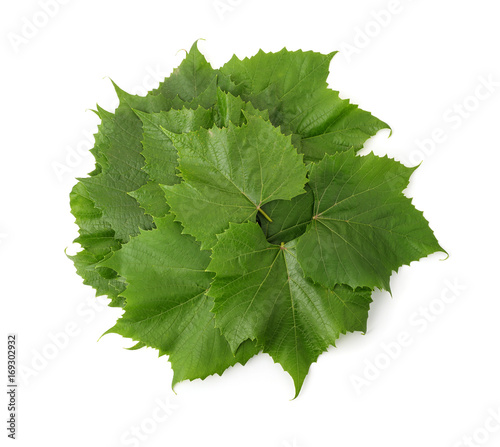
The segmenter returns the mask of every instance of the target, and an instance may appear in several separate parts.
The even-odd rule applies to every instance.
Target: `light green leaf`
[[[215,244],[217,235],[225,230],[230,222],[242,222],[253,220],[263,205],[277,199],[290,199],[303,192],[306,181],[306,168],[290,141],[268,122],[260,118],[248,116],[248,124],[238,127],[230,123],[228,128],[221,129],[215,128],[179,135],[165,130],[179,152],[179,169],[185,182],[172,186],[163,186],[169,204],[176,217],[183,225],[186,232],[202,242],[202,248],[209,248]]]
[[[286,370],[292,377],[298,394],[311,364],[317,360],[318,356],[337,340],[340,335],[353,331],[365,331],[372,291],[365,289],[354,291],[348,287],[337,285],[334,289],[329,290],[305,278],[296,257],[294,241],[281,246],[268,243],[259,225],[250,222],[236,225],[231,224],[228,230],[219,236],[208,269],[217,273],[208,294],[216,300],[213,311],[216,315],[216,324],[222,331],[234,351],[247,339],[257,340],[258,345]]]

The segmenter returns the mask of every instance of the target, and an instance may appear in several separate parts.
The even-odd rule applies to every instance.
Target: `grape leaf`
[[[111,143],[102,151],[102,155],[106,157],[109,166],[97,175],[81,179],[91,198],[97,207],[102,210],[104,218],[111,226],[115,232],[115,237],[122,243],[127,242],[130,236],[137,235],[140,229],[152,229],[152,218],[145,214],[135,199],[128,194],[146,184],[148,180],[147,173],[142,170],[144,160],[141,154],[142,123],[130,107],[147,111],[154,111],[166,104],[155,96],[145,97],[132,96],[119,91],[120,105],[113,116],[99,108],[98,110],[102,120],[101,130]]]
[[[221,72],[229,76],[241,88],[241,98],[251,103],[260,110],[268,109],[271,123],[280,127],[285,134],[295,134],[294,143],[304,156],[305,161],[320,161],[326,153],[332,154],[338,151],[346,151],[353,147],[357,150],[363,147],[366,140],[382,129],[389,129],[388,125],[346,100],[340,99],[338,92],[329,89],[326,82],[329,72],[329,65],[335,53],[324,55],[319,53],[298,51],[292,52],[284,49],[277,53],[267,53],[260,51],[253,57],[240,60],[235,56],[221,68]]]
[[[164,217],[169,212],[170,208],[167,203],[164,193],[160,186],[155,182],[149,181],[137,190],[129,193],[132,197],[136,199],[137,201],[147,214],[153,217]]]
[[[304,185],[306,181],[306,168],[290,141],[268,122],[259,117],[248,116],[248,124],[238,127],[229,122],[229,127],[221,129],[217,128],[179,135],[165,130],[179,152],[179,170],[185,182],[171,186],[163,186],[169,204],[173,212],[184,227],[186,232],[202,242],[202,248],[209,248],[215,244],[217,235],[225,230],[229,222],[244,222],[254,218],[262,205],[276,199],[289,199],[304,192]]]
[[[218,70],[213,69],[204,56],[198,49],[198,42],[195,42],[179,67],[174,70],[170,77],[166,78],[160,85],[159,88],[150,93],[156,95],[160,94],[172,101],[172,107],[178,109],[184,106],[194,109],[199,106],[209,109],[217,102],[217,92],[219,88],[232,93],[238,96],[240,88],[235,85],[231,80],[229,76]]]
[[[181,110],[172,109],[168,111],[164,111],[157,113],[144,113],[137,110],[135,112],[143,123],[142,152],[145,162],[143,169],[147,172],[151,180],[157,183],[168,185],[173,185],[181,181],[177,174],[177,163],[178,153],[171,140],[165,133],[162,128],[166,129],[175,133],[181,133],[194,131],[203,128],[210,128],[213,124],[213,114],[211,110],[204,109],[201,106],[195,109],[182,108]]]
[[[216,315],[216,326],[221,328],[233,351],[238,349],[241,343],[248,339],[257,340],[258,345],[286,370],[294,380],[297,397],[310,366],[316,358],[338,339],[341,334],[354,331],[365,331],[372,291],[368,289],[353,290],[346,286],[338,285],[329,290],[305,278],[296,257],[294,241],[280,246],[268,243],[258,224],[250,222],[241,224],[231,224],[228,230],[218,236],[208,270],[217,273],[208,294],[215,300],[213,311]]]
[[[268,241],[274,244],[279,244],[282,242],[288,242],[301,236],[306,230],[308,225],[311,221],[313,214],[314,194],[307,183],[305,187],[306,193],[295,197],[290,200],[276,200],[262,206],[264,212],[270,217],[271,221],[258,216],[260,224]]]
[[[218,89],[217,102],[210,111],[200,106],[195,109],[183,108],[179,110],[173,109],[157,113],[146,113],[135,110],[143,125],[142,154],[145,160],[145,164],[142,169],[148,174],[151,180],[136,191],[128,193],[137,200],[146,213],[154,217],[163,217],[170,208],[166,202],[164,191],[160,188],[159,184],[170,185],[178,184],[181,180],[177,172],[177,162],[178,154],[171,140],[165,133],[163,128],[175,133],[185,133],[195,131],[202,128],[209,129],[215,124],[219,127],[227,127],[231,123],[239,126],[246,122],[246,116],[260,116],[265,114],[239,98]]]
[[[156,219],[156,230],[142,232],[101,264],[116,271],[126,279],[128,285],[123,294],[126,299],[125,313],[107,333],[116,333],[141,343],[139,347],[146,345],[158,349],[161,355],[167,354],[174,370],[173,386],[180,381],[206,377],[213,374],[221,374],[224,370],[238,362],[244,364],[252,356],[257,353],[254,342],[247,341],[233,354],[226,340],[214,326],[214,316],[210,311],[214,301],[205,294],[210,285],[213,274],[206,271],[210,256],[209,252],[200,250],[200,244],[188,235],[181,234],[182,226],[174,221],[172,214],[165,217]]]
[[[248,102],[244,102],[241,98],[225,92],[218,88],[217,101],[214,110],[214,123],[218,128],[229,127],[230,123],[239,126],[246,123],[246,117],[251,116],[261,116],[265,121],[269,120],[269,116],[266,110],[262,111],[255,108]]]
[[[108,253],[120,247],[120,243],[115,238],[113,229],[102,217],[102,211],[95,207],[93,201],[89,198],[88,193],[82,183],[77,183],[73,188],[70,194],[70,206],[79,228],[79,236],[74,242],[80,244],[84,249],[69,257],[73,261],[78,274],[83,278],[84,284],[92,286],[96,291],[97,296],[106,295],[110,298],[112,307],[121,306],[123,300],[117,297],[124,289],[124,285],[113,271],[102,268],[96,269],[97,264],[105,258]]]
[[[228,127],[230,123],[239,126],[246,122],[245,113],[249,115],[260,116],[264,113],[257,110],[249,104],[219,89],[217,93],[217,102],[212,109],[208,110],[200,106],[194,109],[184,107],[178,110],[174,109],[157,113],[146,113],[135,110],[143,125],[142,154],[145,160],[144,171],[148,173],[150,179],[155,182],[166,185],[173,185],[179,183],[181,179],[177,176],[177,161],[178,155],[177,151],[168,135],[162,130],[165,129],[177,134],[192,132],[202,128],[209,129],[215,124],[219,127]]]
[[[174,70],[171,75],[162,82],[159,87],[154,93],[159,93],[166,98],[174,101],[178,100],[182,101],[181,105],[195,101],[197,105],[201,105],[206,108],[210,108],[216,100],[217,79],[218,71],[213,69],[198,49],[198,42],[195,42],[179,67]]]
[[[358,158],[353,150],[325,157],[320,163],[311,167],[309,185],[315,194],[314,215],[305,234],[299,238],[297,249],[298,258],[306,275],[328,288],[340,283],[353,287],[375,287],[390,290],[389,278],[399,267],[438,251],[444,251],[440,246],[421,211],[417,210],[403,193],[415,168],[409,168],[387,157],[378,157],[372,154]]]

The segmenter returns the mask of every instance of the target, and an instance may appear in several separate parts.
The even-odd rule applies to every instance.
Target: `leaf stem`
[[[270,222],[272,222],[272,219],[259,207],[257,208],[259,212],[261,212],[264,217]]]

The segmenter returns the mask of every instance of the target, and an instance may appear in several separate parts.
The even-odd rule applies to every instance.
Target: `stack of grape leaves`
[[[93,172],[78,181],[70,194],[71,208],[79,229],[80,250],[72,259],[85,284],[111,299],[110,306],[123,307],[125,313],[107,333],[116,333],[138,342],[133,348],[151,347],[168,356],[174,372],[173,384],[221,373],[236,363],[244,364],[259,352],[268,353],[293,379],[297,396],[312,363],[344,333],[365,330],[373,289],[390,290],[390,275],[401,266],[442,250],[424,216],[403,193],[414,170],[386,157],[356,155],[370,137],[389,126],[328,88],[329,65],[334,54],[282,50],[276,53],[258,52],[255,56],[241,60],[235,56],[219,69],[213,69],[195,43],[180,66],[157,88],[143,97],[128,94],[114,85],[120,102],[114,113],[96,107],[101,121],[92,151],[97,163]]]

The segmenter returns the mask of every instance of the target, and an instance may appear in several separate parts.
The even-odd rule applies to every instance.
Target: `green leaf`
[[[171,185],[179,183],[180,179],[177,174],[177,165],[178,153],[171,140],[162,128],[177,134],[192,132],[203,128],[208,130],[215,124],[219,127],[228,127],[230,122],[238,126],[246,122],[243,113],[247,113],[253,115],[266,116],[265,112],[258,111],[249,104],[234,96],[223,92],[219,88],[217,96],[217,103],[213,109],[208,110],[200,106],[194,109],[184,108],[154,113],[135,112],[143,123],[142,154],[145,160],[144,171],[148,173],[150,179],[160,184]]]
[[[102,211],[96,208],[88,193],[82,183],[77,183],[73,188],[70,194],[70,206],[76,218],[75,221],[79,227],[79,236],[74,242],[79,244],[95,256],[103,258],[111,249],[118,249],[120,245],[114,237],[114,232],[110,225],[102,219]]]
[[[270,217],[271,221],[258,216],[260,224],[268,241],[274,244],[279,244],[288,242],[301,236],[306,230],[307,226],[311,221],[313,214],[314,195],[308,184],[305,187],[306,193],[295,197],[289,201],[281,200],[274,201],[267,204],[262,207],[264,212]]]
[[[190,236],[181,234],[182,226],[173,220],[172,214],[155,220],[157,228],[152,231],[143,231],[101,265],[115,270],[126,279],[128,286],[123,294],[126,299],[125,313],[107,333],[116,333],[145,345],[158,349],[161,355],[167,354],[174,370],[173,385],[183,380],[192,380],[214,374],[221,374],[224,370],[238,362],[243,364],[256,353],[255,344],[251,342],[243,343],[242,347],[233,355],[226,340],[214,326],[214,316],[210,311],[214,301],[206,295],[213,274],[206,271],[209,260],[209,252],[200,251],[200,245]]]
[[[297,250],[299,259],[306,275],[328,288],[340,283],[353,287],[376,287],[390,290],[389,280],[393,271],[397,271],[399,267],[438,251],[443,251],[423,215],[402,192],[408,185],[409,179],[414,170],[386,157],[381,158],[371,154],[358,158],[353,150],[326,157],[317,165],[311,168],[309,183],[315,198],[313,218],[306,233],[299,239]]]
[[[212,111],[199,107],[196,110],[184,108],[177,110],[173,109],[156,113],[144,113],[136,110],[135,112],[141,120],[143,125],[142,152],[145,162],[143,169],[154,182],[169,185],[173,185],[181,181],[177,174],[177,160],[178,156],[177,151],[171,140],[165,133],[162,128],[166,129],[175,133],[181,133],[194,131],[203,128],[210,128],[213,124],[213,120]]]
[[[295,119],[295,122],[300,121],[300,125],[293,126],[293,131],[301,135],[301,150],[307,161],[319,162],[325,154],[333,154],[353,148],[357,151],[361,149],[366,141],[380,130],[385,129],[390,129],[388,125],[376,118],[370,113],[361,109],[347,100],[340,99],[338,92],[330,90],[314,93],[309,102],[311,109],[303,112],[299,120]]]
[[[186,104],[197,100],[197,104],[209,109],[215,102],[216,98],[217,80],[218,71],[214,70],[203,55],[199,51],[197,42],[195,42],[179,67],[175,69],[171,75],[161,84],[158,90],[164,97],[174,101],[177,97]]]
[[[329,65],[335,53],[324,55],[319,53],[298,51],[292,52],[284,49],[277,53],[266,53],[259,51],[255,56],[241,60],[235,56],[221,68],[221,72],[229,76],[240,87],[242,100],[249,101],[260,110],[268,109],[271,123],[280,127],[285,134],[295,134],[294,143],[304,155],[306,161],[320,161],[326,153],[332,154],[338,151],[344,151],[353,147],[357,150],[363,147],[366,140],[388,125],[345,100],[340,99],[338,92],[328,89],[326,81],[329,73]]]
[[[120,100],[120,105],[113,116],[99,107],[98,112],[102,119],[100,130],[109,141],[109,145],[101,149],[101,156],[105,157],[108,163],[99,174],[80,180],[84,185],[96,207],[102,210],[104,219],[109,223],[115,232],[115,237],[122,243],[127,242],[130,236],[137,235],[140,229],[152,229],[152,220],[150,216],[146,215],[135,199],[128,194],[146,184],[148,180],[148,174],[141,169],[144,165],[144,160],[141,154],[142,124],[131,107],[148,112],[153,112],[162,107],[167,107],[165,100],[153,96],[143,97],[129,95],[117,89]]]
[[[158,184],[171,185],[178,184],[181,180],[177,172],[177,162],[178,154],[171,140],[165,133],[163,128],[175,133],[185,133],[195,131],[202,128],[211,128],[216,121],[218,127],[228,126],[230,122],[238,126],[247,121],[244,113],[257,116],[267,116],[265,112],[259,111],[240,99],[218,89],[218,100],[213,110],[208,110],[201,107],[194,109],[183,108],[179,110],[174,109],[157,113],[147,113],[135,111],[143,125],[142,154],[145,160],[145,164],[142,169],[148,174],[151,181],[129,194],[137,200],[146,213],[154,217],[163,217],[171,209],[166,202],[165,194]]]
[[[96,269],[97,263],[101,261],[113,250],[119,249],[120,243],[115,238],[113,229],[102,217],[102,212],[94,206],[93,201],[89,198],[88,193],[82,183],[77,183],[70,194],[70,206],[79,228],[79,236],[74,242],[80,244],[83,250],[69,257],[74,263],[77,272],[83,279],[84,284],[92,286],[96,291],[97,296],[108,295],[112,300],[111,306],[120,305],[121,301],[118,296],[124,289],[124,285],[113,271],[109,269]]]
[[[117,274],[112,270],[107,268],[99,267],[99,263],[103,260],[92,255],[89,251],[84,250],[73,256],[68,256],[73,262],[77,272],[84,280],[83,284],[92,286],[96,291],[96,296],[101,296],[106,295],[110,300],[109,307],[124,307],[125,301],[121,294],[125,289],[125,285]]]
[[[229,127],[230,123],[239,126],[246,123],[246,116],[261,116],[265,121],[269,120],[268,112],[259,110],[253,107],[251,103],[245,102],[239,97],[234,96],[230,93],[226,93],[220,89],[217,91],[217,103],[214,109],[215,124],[220,128],[225,127]]]
[[[170,208],[167,203],[164,192],[157,183],[150,181],[137,190],[130,193],[129,194],[136,199],[145,212],[154,218],[159,217],[164,217],[169,212]]]
[[[348,287],[337,285],[334,289],[329,290],[305,278],[296,257],[294,241],[281,246],[268,243],[260,227],[255,223],[236,224],[231,224],[228,230],[219,236],[208,269],[217,274],[208,293],[216,300],[213,311],[216,315],[216,325],[221,328],[233,351],[237,349],[247,339],[257,340],[259,346],[286,370],[294,380],[297,396],[312,363],[342,334],[351,331],[365,331],[372,291],[365,289],[354,291]]]
[[[209,248],[215,244],[217,235],[225,230],[230,222],[238,223],[253,220],[263,205],[277,199],[290,199],[303,192],[306,181],[306,168],[290,141],[268,122],[260,118],[248,116],[248,124],[238,127],[230,123],[228,128],[217,128],[179,135],[165,130],[179,152],[179,169],[185,182],[172,186],[163,186],[169,204],[176,217],[183,225],[186,232],[202,242],[202,248]]]
[[[306,52],[300,51],[290,52],[285,48],[277,53],[266,53],[261,50],[253,57],[241,60],[234,56],[221,68],[221,72],[229,76],[238,85],[242,86],[241,96],[249,98],[270,90],[280,99],[284,98],[288,95],[295,97],[301,92],[307,91],[313,88],[327,88],[327,79],[331,60],[336,52],[325,55],[310,51]],[[274,116],[280,110],[283,103],[274,103],[270,109]]]

